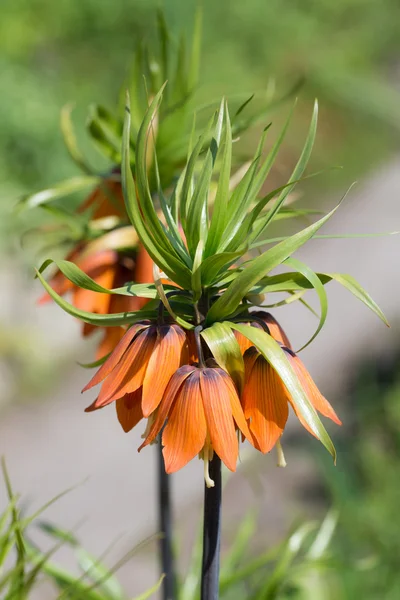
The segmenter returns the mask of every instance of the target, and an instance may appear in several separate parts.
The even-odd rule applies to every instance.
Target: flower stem
[[[205,486],[204,507],[203,544],[202,576],[201,585],[201,600],[218,600],[219,596],[219,577],[220,555],[221,525],[221,497],[222,493],[221,476],[221,460],[214,452],[214,456],[209,465],[209,471],[210,477],[214,482],[214,487],[209,487]]]
[[[177,596],[176,591],[176,585],[173,550],[172,545],[172,528],[171,523],[172,521],[170,491],[170,477],[165,471],[164,461],[162,451],[161,439],[157,445],[158,453],[158,487],[159,521],[159,529],[161,533],[160,544],[160,558],[162,573],[165,574],[162,585],[162,600],[176,600]]]

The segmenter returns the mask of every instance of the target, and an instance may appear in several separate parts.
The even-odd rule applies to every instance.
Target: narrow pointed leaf
[[[233,312],[237,307],[242,299],[250,290],[254,286],[270,271],[275,268],[288,258],[309,239],[315,234],[322,225],[328,221],[340,205],[340,203],[335,208],[322,218],[312,225],[295,234],[286,240],[278,244],[250,262],[236,278],[211,308],[207,317],[207,323],[210,324],[216,320],[220,320]]]
[[[35,193],[23,196],[19,201],[16,206],[17,211],[34,208],[41,205],[89,188],[94,187],[102,181],[101,177],[91,176],[78,176],[60,182],[52,187]]]
[[[298,260],[293,258],[288,258],[285,263],[299,271],[310,283],[317,293],[320,303],[320,314],[318,327],[310,339],[296,352],[299,352],[309,345],[316,337],[321,330],[326,321],[328,306],[328,301],[326,292],[323,284],[317,274],[305,264]]]
[[[104,327],[105,326],[117,326],[135,322],[142,319],[146,318],[147,314],[145,310],[133,312],[115,313],[105,315],[101,315],[80,310],[69,303],[56,293],[46,281],[39,271],[36,271],[37,276],[45,289],[57,304],[67,313],[87,323]]]

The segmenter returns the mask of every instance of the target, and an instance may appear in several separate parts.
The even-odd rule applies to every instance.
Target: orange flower
[[[90,254],[86,254],[84,244],[70,253],[67,259],[75,264],[100,285],[109,289],[119,287],[132,280],[136,283],[148,283],[152,281],[152,261],[145,249],[140,247],[134,258],[117,252],[113,250],[103,250]],[[72,292],[72,304],[78,309],[102,315],[121,312],[127,312],[139,310],[148,300],[144,298],[98,293],[78,287],[65,277],[61,271],[57,271],[50,282],[54,290],[60,295]],[[97,350],[96,358],[102,358],[112,351],[125,332],[125,327],[105,327],[103,338]],[[85,337],[91,334],[100,328],[87,323],[83,325],[82,332]],[[45,293],[38,302],[43,303],[52,298]]]
[[[235,472],[238,456],[238,441],[236,426],[251,441],[251,437],[234,383],[228,374],[220,368],[191,366],[186,365],[178,369],[171,379],[165,391],[154,421],[146,438],[139,450],[153,441],[159,433],[167,420],[162,436],[164,462],[167,473],[172,473],[180,469],[200,453],[205,460],[205,477],[207,485],[213,486],[208,474],[208,463],[215,451],[229,469]]]
[[[278,374],[254,346],[244,354],[245,370],[245,382],[242,399],[243,410],[253,436],[256,447],[263,453],[269,452],[279,440],[287,421],[288,415],[288,403],[290,403],[300,421],[309,432],[313,434],[294,404],[290,395]],[[300,383],[308,398],[316,410],[339,425],[341,422],[332,407],[319,391],[306,368],[298,356],[288,348],[282,347],[298,378]]]
[[[89,383],[85,387],[83,392],[102,382],[103,382],[98,398],[85,410],[89,412],[103,407],[114,401],[121,400],[117,408],[118,415],[125,429],[124,423],[128,423],[130,417],[135,425],[139,414],[138,404],[140,405],[143,416],[148,417],[158,407],[168,383],[171,377],[180,366],[188,361],[188,349],[185,332],[176,324],[156,325],[146,322],[142,322],[133,325],[125,334],[114,350]],[[129,417],[128,412],[132,410],[134,414]]]
[[[262,320],[268,327],[271,336],[286,347],[290,349],[291,347],[290,342],[284,331],[277,321],[270,313],[263,311],[256,311],[249,314]],[[244,354],[253,344],[242,334],[234,330],[234,334],[239,344],[242,354]],[[251,325],[262,330],[262,325],[255,320],[250,322]]]
[[[88,197],[81,205],[78,210],[78,214],[92,207],[94,208],[92,219],[99,219],[111,216],[126,217],[126,213],[121,182],[111,178],[110,178],[94,189],[92,193]],[[120,173],[119,169],[114,171],[115,177]]]

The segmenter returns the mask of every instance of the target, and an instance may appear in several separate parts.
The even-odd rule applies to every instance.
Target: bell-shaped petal
[[[142,395],[142,388],[140,388],[136,391],[126,395],[116,401],[116,410],[118,419],[124,431],[128,432],[136,426],[143,417],[141,405]]]
[[[202,450],[206,439],[207,427],[200,384],[201,373],[196,370],[184,382],[177,395],[162,435],[163,453],[166,472],[172,473],[182,468]]]
[[[83,389],[82,392],[87,390],[98,384],[106,378],[115,368],[121,360],[123,356],[135,337],[140,331],[149,326],[149,323],[145,322],[135,323],[132,327],[131,326],[117,345],[112,353],[89,382]]]
[[[123,396],[136,390],[142,386],[148,363],[155,345],[157,337],[157,327],[151,326],[141,330],[123,355],[120,361],[103,383],[98,397],[91,409],[101,408]]]
[[[164,425],[172,406],[180,391],[186,379],[196,371],[196,366],[184,365],[177,370],[171,378],[166,388],[161,402],[155,414],[156,416],[144,441],[138,450],[139,452],[146,446],[154,441]]]
[[[229,469],[235,471],[238,455],[238,439],[236,431],[236,425],[245,436],[252,440],[251,434],[248,428],[234,383],[228,374],[220,368],[185,365],[179,368],[170,380],[156,413],[155,419],[145,440],[138,451],[153,441],[166,423],[162,438],[164,458],[167,472],[174,472],[182,467],[207,446],[207,457],[210,450],[214,450]]]
[[[249,428],[260,451],[264,453],[269,452],[274,446],[282,434],[288,418],[288,405],[286,389],[278,375],[262,355],[255,350],[250,349],[245,356],[245,365],[246,373],[242,401],[245,417],[249,423]]]
[[[207,423],[207,427],[212,447],[224,463],[231,471],[235,471],[238,457],[238,442],[232,410],[231,395],[238,396],[233,383],[231,387],[227,382],[232,381],[227,373],[221,369],[217,368],[204,368],[200,373],[201,394]]]

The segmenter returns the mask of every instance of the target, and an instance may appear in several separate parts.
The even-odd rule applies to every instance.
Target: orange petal
[[[92,216],[93,219],[97,219],[109,216],[125,216],[125,211],[121,183],[111,179],[103,182],[101,186],[96,187],[86,200],[82,203],[77,212],[80,213],[94,205],[95,209]]]
[[[223,385],[225,385],[229,394],[232,414],[237,426],[245,437],[252,443],[252,436],[249,430],[235,385],[233,381],[229,375],[224,371],[222,369],[218,369],[218,373],[223,379]]]
[[[238,457],[238,440],[236,434],[233,418],[231,405],[230,390],[226,384],[225,378],[219,373],[220,369],[205,368],[200,371],[200,385],[207,425],[213,449],[225,464],[231,471],[235,471]]]
[[[99,383],[106,378],[117,365],[134,338],[141,330],[148,326],[146,323],[136,323],[127,331],[110,356],[104,363],[87,385],[83,388],[82,392],[86,391]]]
[[[142,389],[140,388],[132,393],[126,395],[116,401],[116,410],[118,419],[124,431],[129,432],[143,417],[141,406]]]
[[[249,377],[245,383],[243,394],[243,404],[245,417],[250,420],[249,428],[254,437],[259,448],[264,453],[269,452],[280,437],[284,429],[288,416],[288,406],[286,390],[276,372],[260,354],[253,366]]]
[[[155,327],[149,327],[138,334],[123,356],[119,363],[104,382],[101,389],[97,400],[96,407],[99,408],[137,389],[142,386],[145,373],[156,339],[157,333]]]
[[[158,410],[156,412],[156,417],[145,440],[139,448],[138,452],[153,441],[161,430],[170,411],[174,401],[179,393],[180,390],[185,381],[197,368],[193,366],[185,365],[176,371],[170,380],[168,384]]]
[[[249,348],[254,347],[254,344],[247,338],[241,333],[237,331],[234,331],[234,334],[238,342],[242,356]]]
[[[133,278],[136,283],[152,283],[154,279],[153,276],[153,261],[142,244],[139,244],[138,249],[136,256]],[[149,300],[145,298],[137,298],[138,309],[142,308]]]
[[[269,329],[271,336],[277,341],[281,343],[286,347],[291,348],[290,342],[285,332],[278,322],[269,312],[263,311],[255,311],[253,314],[264,321],[267,325]],[[255,321],[254,326],[260,327],[262,326]]]
[[[162,435],[163,452],[165,467],[167,473],[172,473],[182,468],[200,452],[204,445],[207,432],[207,428],[203,405],[202,396],[200,389],[200,372],[196,369],[186,380],[182,386],[174,404],[167,423]]]
[[[143,398],[142,407],[144,416],[147,417],[156,409],[160,402],[170,379],[180,366],[188,362],[189,356],[186,336],[183,330],[179,327],[175,325],[166,325],[159,327],[157,341],[149,361],[143,384]]]
[[[339,425],[343,425],[333,408],[320,392],[304,364],[298,356],[291,352],[285,351],[286,354],[307,396],[314,407],[318,411],[324,416],[330,419]],[[303,421],[297,413],[296,409],[294,407],[296,414],[306,428],[310,431],[307,425]]]
[[[103,337],[97,349],[96,354],[96,360],[99,360],[113,352],[120,341],[124,335],[126,331],[123,327],[105,327]]]

